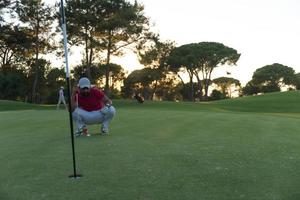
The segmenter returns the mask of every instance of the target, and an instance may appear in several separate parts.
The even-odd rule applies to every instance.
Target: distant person
[[[84,77],[79,80],[78,84],[78,88],[74,91],[72,98],[72,114],[73,118],[77,125],[77,131],[75,132],[75,136],[91,136],[88,132],[87,125],[94,124],[102,124],[101,130],[101,134],[108,135],[109,129],[109,123],[113,118],[116,112],[115,108],[112,105],[112,101],[105,95],[103,91],[95,87],[91,87],[90,79]]]
[[[67,107],[64,95],[64,87],[60,87],[59,91],[58,94],[59,92],[59,97],[57,105],[57,111],[59,108],[61,103],[63,103],[64,104],[66,109],[67,109]]]
[[[138,102],[139,103],[143,103],[144,102],[144,98],[138,94],[136,92],[134,96],[134,97]]]

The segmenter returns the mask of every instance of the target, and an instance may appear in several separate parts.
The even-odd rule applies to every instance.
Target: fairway
[[[68,113],[64,110],[57,110],[50,106],[33,106],[17,104],[13,102],[0,101],[0,126],[2,130],[0,134],[0,155],[1,163],[0,200],[77,200],[92,199],[119,200],[233,200],[237,199],[254,200],[300,200],[300,177],[299,173],[300,163],[300,92],[285,92],[253,97],[248,97],[209,103],[146,102],[138,105],[135,101],[115,100],[115,106],[118,112],[112,122],[109,136],[99,136],[100,126],[88,127],[92,137],[81,137],[75,139],[78,172],[85,177],[78,180],[72,180],[67,177],[73,173]],[[15,104],[19,106],[16,110]]]

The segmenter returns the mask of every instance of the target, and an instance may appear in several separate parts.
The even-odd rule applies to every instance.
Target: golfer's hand
[[[104,115],[108,113],[110,109],[110,105],[105,105],[100,111],[103,115],[104,113]]]

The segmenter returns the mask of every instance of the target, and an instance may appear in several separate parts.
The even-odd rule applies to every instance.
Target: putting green
[[[148,200],[185,200],[194,199],[213,200],[256,199],[266,200],[281,199],[296,200],[300,199],[298,169],[300,168],[300,119],[299,92],[286,92],[214,102],[204,103],[146,102],[142,104],[123,100],[115,101],[117,114],[111,125],[110,136],[98,136],[100,126],[89,126],[92,137],[81,137],[75,139],[78,173],[83,174],[83,178],[76,180],[69,179],[68,175],[73,174],[68,113],[63,110],[56,111],[54,106],[34,106],[0,100],[0,126],[2,130],[0,134],[0,155],[1,163],[0,200],[29,199],[46,200],[87,199],[131,200],[135,199]],[[19,106],[16,110],[15,104]]]

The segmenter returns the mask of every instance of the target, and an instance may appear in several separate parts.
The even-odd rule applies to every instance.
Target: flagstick
[[[69,115],[70,127],[71,133],[70,131],[71,137],[72,150],[73,164],[73,174],[68,177],[76,179],[82,177],[82,175],[76,173],[76,161],[75,154],[74,135],[73,124],[72,115],[71,96],[70,76],[69,70],[68,59],[67,37],[66,29],[66,25],[64,7],[63,0],[61,0],[61,13],[62,25],[63,35],[64,49],[65,55],[66,73],[67,90],[69,109]]]

